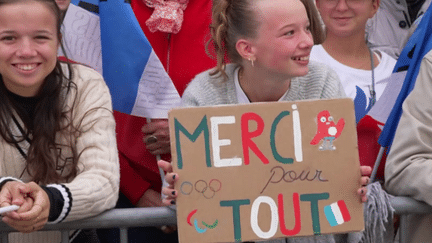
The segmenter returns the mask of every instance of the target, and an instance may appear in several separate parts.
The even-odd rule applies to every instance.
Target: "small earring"
[[[252,67],[254,67],[254,59],[249,58],[248,60],[251,62]]]

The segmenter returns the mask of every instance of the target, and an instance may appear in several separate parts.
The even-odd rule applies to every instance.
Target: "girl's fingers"
[[[6,216],[2,218],[2,221],[6,223],[10,226],[20,231],[23,230],[24,230],[28,227],[32,226],[34,223],[35,222],[20,220],[15,220],[10,218]]]
[[[8,218],[10,218],[14,220],[20,220],[22,219],[20,215],[21,213],[29,211],[33,206],[33,199],[29,197],[27,197],[26,196],[25,201],[20,207],[18,210],[9,212],[3,215],[10,217]]]
[[[367,188],[365,187],[361,187],[357,192],[361,199],[361,202],[366,202],[367,200]]]
[[[368,199],[366,195],[362,196],[361,197],[361,201],[362,203],[366,203]]]
[[[372,172],[372,168],[369,166],[360,166],[361,174],[363,176],[370,176]]]
[[[168,173],[173,172],[172,166],[171,163],[163,160],[159,160],[158,163],[157,161],[158,167],[162,168],[164,171]]]
[[[31,210],[20,214],[22,220],[31,221],[29,220],[34,220],[39,221],[42,217],[42,219],[47,218],[42,216],[43,211],[43,207],[39,205],[34,205]]]
[[[167,196],[165,197],[168,199],[173,199],[177,197],[177,192],[176,190],[165,187],[163,188],[162,189],[162,193]]]
[[[168,206],[175,205],[176,203],[175,199],[163,199],[162,201],[164,205]]]
[[[364,186],[368,185],[370,181],[370,178],[368,176],[365,176],[361,177],[361,185]]]
[[[168,188],[172,189],[174,188],[174,184],[178,179],[178,174],[176,173],[168,173],[165,175],[165,179],[169,185]]]
[[[35,231],[43,229],[46,224],[47,221],[46,220],[41,218],[40,220],[36,222],[33,226],[35,227]]]
[[[20,218],[19,214],[15,211],[11,211],[13,212],[9,212],[5,214],[2,215],[5,216],[6,216],[14,220],[19,220]]]

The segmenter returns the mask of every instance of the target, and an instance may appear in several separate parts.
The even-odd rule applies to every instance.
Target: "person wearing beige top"
[[[119,187],[119,171],[118,156],[115,135],[115,123],[112,113],[112,105],[109,91],[103,79],[96,71],[78,64],[62,63],[57,60],[57,51],[61,41],[60,27],[61,19],[60,11],[54,0],[0,0],[0,95],[2,99],[0,106],[0,207],[15,205],[19,206],[18,210],[4,214],[1,220],[22,233],[11,233],[9,238],[10,242],[60,242],[60,232],[34,232],[41,229],[48,223],[56,223],[80,219],[92,216],[114,207],[117,200]]]
[[[425,55],[422,61],[416,81],[415,87],[404,102],[402,107],[403,111],[385,167],[385,188],[392,194],[400,196],[408,196],[420,201],[426,202],[427,204],[432,205],[432,108],[432,53],[431,51]],[[432,238],[432,215],[409,215],[409,232],[405,232],[408,237],[408,242],[430,242]]]

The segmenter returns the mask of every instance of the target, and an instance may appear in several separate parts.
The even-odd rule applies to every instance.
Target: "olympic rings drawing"
[[[181,185],[180,189],[181,193],[185,195],[189,195],[191,194],[193,190],[193,186],[192,183],[188,182],[189,181],[184,181]],[[186,189],[184,188],[185,186],[186,188]]]
[[[221,187],[222,185],[220,181],[216,179],[212,179],[211,181],[210,179],[209,186],[209,187],[212,191],[217,192],[221,190]]]
[[[195,190],[203,195],[206,199],[210,199],[214,197],[215,193],[221,189],[221,183],[220,181],[216,179],[211,179],[208,185],[207,182],[203,180],[198,180],[195,184]],[[211,186],[213,181],[213,187]]]
[[[180,192],[184,195],[190,195],[192,192],[194,187],[197,192],[202,194],[206,199],[211,199],[215,196],[216,192],[220,191],[222,186],[222,183],[217,179],[211,179],[208,184],[205,180],[197,180],[193,186],[191,182],[185,181],[181,184],[180,188]]]

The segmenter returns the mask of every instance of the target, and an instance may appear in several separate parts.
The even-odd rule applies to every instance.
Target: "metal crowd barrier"
[[[432,214],[432,206],[422,202],[420,202],[412,198],[407,197],[403,197],[397,196],[399,197],[395,197],[391,200],[391,204],[396,211],[394,212],[400,216],[399,233],[399,243],[409,243],[406,232],[408,231],[408,224],[407,219],[408,215],[413,214]]]
[[[42,230],[45,231],[61,231],[62,235],[62,243],[69,243],[69,231],[77,229],[115,228],[120,228],[120,243],[128,243],[127,232],[128,228],[133,227],[161,226],[166,225],[176,225],[176,214],[174,210],[169,207],[154,207],[152,208],[139,208],[117,209],[108,210],[99,215],[93,217],[75,221],[63,223],[46,225]],[[400,216],[399,237],[399,243],[408,243],[406,232],[408,228],[407,217],[410,214],[432,214],[432,206],[408,197],[394,197],[391,201],[392,205],[396,211],[394,212]],[[0,243],[8,243],[8,234],[17,231],[0,221]]]
[[[150,208],[138,208],[116,209],[109,210],[93,217],[80,220],[56,224],[50,224],[45,226],[41,231],[61,231],[62,239],[61,243],[69,243],[69,230],[82,229],[111,228],[120,228],[120,243],[128,243],[127,234],[128,228],[133,227],[159,226],[168,225],[176,225],[176,214],[174,210],[168,207],[154,207]],[[8,243],[8,234],[17,230],[15,230],[4,223],[0,221],[0,243]]]

